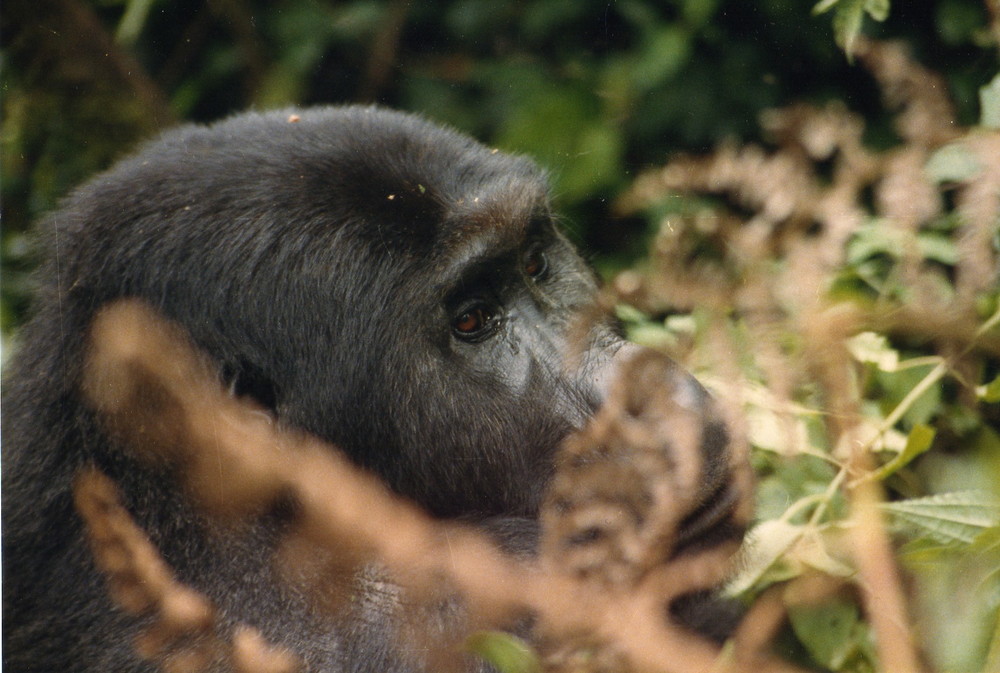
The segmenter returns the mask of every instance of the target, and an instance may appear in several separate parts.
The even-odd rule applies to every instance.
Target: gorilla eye
[[[499,311],[483,302],[477,302],[461,310],[456,316],[452,324],[453,329],[457,336],[466,340],[475,341],[485,338],[495,330]]]
[[[548,269],[548,260],[540,245],[534,245],[525,254],[522,261],[522,267],[524,272],[531,278],[536,279],[543,277]]]

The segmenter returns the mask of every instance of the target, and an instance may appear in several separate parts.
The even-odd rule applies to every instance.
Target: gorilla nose
[[[662,439],[664,451],[671,454],[676,468],[687,464],[693,471],[680,479],[699,494],[694,500],[692,509],[682,522],[678,540],[678,548],[697,546],[707,541],[735,538],[743,532],[741,526],[733,521],[733,514],[739,503],[740,489],[734,484],[729,452],[729,437],[722,415],[713,399],[694,377],[662,353],[626,342],[595,371],[592,380],[601,401],[597,415],[604,419],[620,418],[629,426],[642,426]]]
[[[625,386],[635,395],[643,396],[644,392],[652,394],[651,387],[662,390],[665,385],[670,389],[672,401],[691,412],[702,414],[706,412],[706,406],[710,401],[708,394],[698,381],[670,359],[656,351],[630,342],[621,342],[620,346],[592,372],[592,383],[601,405],[611,397],[613,392]]]
[[[601,404],[608,398],[612,385],[623,370],[623,365],[639,354],[645,348],[630,342],[621,342],[620,347],[608,358],[600,364],[593,376],[593,385]]]

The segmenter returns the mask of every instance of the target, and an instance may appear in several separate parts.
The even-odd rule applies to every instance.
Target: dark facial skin
[[[413,670],[415,659],[394,649],[387,615],[366,615],[364,623],[329,623],[276,577],[270,556],[286,522],[273,515],[238,533],[221,533],[183,498],[171,477],[134,459],[128,448],[114,445],[81,399],[79,385],[86,330],[97,308],[119,297],[140,297],[184,327],[216,364],[220,378],[236,395],[252,397],[283,423],[326,439],[434,515],[478,522],[514,551],[529,551],[538,535],[535,519],[560,441],[594,412],[624,344],[611,324],[596,324],[580,343],[569,332],[598,289],[594,275],[553,223],[544,176],[531,161],[496,152],[416,117],[373,108],[350,107],[287,112],[242,115],[209,127],[179,127],[72,194],[42,229],[48,249],[33,320],[21,331],[19,352],[5,374],[3,407],[4,665],[13,671],[151,671],[130,649],[136,625],[113,607],[99,574],[94,570],[69,493],[74,473],[94,463],[122,486],[130,510],[180,577],[221,605],[226,620],[256,624],[271,642],[288,644],[315,670]]]

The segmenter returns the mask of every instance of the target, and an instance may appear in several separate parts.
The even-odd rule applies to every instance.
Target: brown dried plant
[[[227,638],[215,631],[215,609],[204,596],[178,582],[145,534],[133,521],[121,502],[116,486],[100,472],[92,468],[78,475],[74,487],[75,505],[86,527],[96,566],[106,574],[113,599],[127,614],[152,620],[135,642],[135,650],[145,659],[159,663],[166,673],[193,673],[226,664],[237,673],[293,673],[299,670],[299,662],[290,652],[270,647],[255,629],[244,625]]]
[[[747,394],[761,381],[787,426],[788,455],[807,450],[793,431],[797,392],[810,389],[825,421],[830,454],[825,458],[841,467],[840,483],[849,502],[853,562],[868,617],[875,633],[882,670],[900,672],[924,671],[923,657],[914,642],[904,589],[880,508],[885,496],[880,481],[871,475],[877,464],[857,382],[858,368],[847,347],[848,339],[866,330],[918,341],[942,357],[941,372],[952,372],[969,396],[976,358],[1000,356],[996,314],[982,325],[976,298],[997,288],[1000,273],[994,240],[1000,228],[1000,132],[959,127],[942,79],[910,60],[900,45],[861,41],[856,52],[882,88],[887,108],[896,112],[896,130],[904,144],[879,154],[862,145],[863,121],[836,102],[821,109],[803,105],[765,113],[761,122],[777,149],[725,145],[707,157],[682,157],[639,178],[618,206],[629,213],[679,194],[711,197],[717,204],[667,216],[662,223],[647,269],[620,274],[606,303],[626,302],[654,315],[700,311],[707,323],[707,350],[674,353],[695,368],[714,372],[715,388],[739,432]],[[888,288],[868,301],[843,300],[830,291],[845,264],[848,241],[875,218],[901,242]],[[953,191],[959,222],[953,296],[942,292],[942,271],[924,260],[917,246],[917,233],[944,213],[943,191]],[[755,641],[774,632],[784,613],[782,592],[802,593],[796,584],[769,591],[752,610],[744,636]],[[926,167],[941,149],[965,153],[976,169],[936,183]],[[746,330],[746,340],[733,337],[736,330]]]
[[[637,406],[629,386],[620,385],[604,415],[568,451],[567,463],[590,442],[618,443],[623,452],[630,439],[638,443],[647,491],[646,525],[632,536],[625,532],[610,543],[622,564],[604,563],[599,573],[606,581],[595,582],[578,554],[562,557],[561,546],[550,541],[585,522],[599,500],[549,510],[550,540],[537,563],[507,557],[477,530],[433,520],[351,464],[334,449],[309,436],[278,428],[251,405],[227,395],[179,331],[139,302],[125,301],[105,309],[95,320],[84,385],[89,400],[118,441],[142,455],[178,466],[187,493],[214,516],[229,518],[253,516],[279,495],[294,499],[300,514],[286,541],[286,548],[316,548],[337,556],[348,549],[348,562],[356,566],[376,560],[412,600],[439,596],[442,584],[459,596],[470,628],[498,627],[528,613],[535,617],[550,670],[581,670],[559,656],[597,651],[614,663],[614,670],[680,672],[718,670],[792,671],[762,651],[744,651],[742,660],[722,656],[720,649],[667,619],[667,605],[673,597],[718,584],[727,572],[733,545],[671,556],[679,519],[697,502],[697,430],[683,411],[668,406],[673,364],[641,363],[665,392],[648,406]],[[114,589],[140,575],[169,576],[135,527],[120,539],[142,539],[145,550],[123,575],[103,564]],[[155,604],[173,604],[172,592],[188,593],[176,584],[159,581]],[[565,484],[592,485],[590,474],[574,475],[571,467],[555,489],[554,502]],[[201,633],[210,628],[210,610],[197,623],[170,634]],[[734,492],[739,517],[746,517],[748,488]],[[82,493],[99,493],[103,503],[114,502],[104,486],[90,485]],[[279,553],[274,562],[303,563],[303,554]],[[96,549],[101,550],[99,532],[107,516],[99,516],[92,530]],[[620,483],[623,498],[633,493],[633,482]],[[370,521],[394,521],[391,529],[367,525]],[[624,441],[613,434],[631,423]],[[123,519],[118,508],[105,504],[116,520]],[[679,434],[664,435],[666,426],[682,428]],[[222,482],[216,478],[220,470],[232,477]],[[313,591],[325,591],[321,577]],[[642,415],[652,420],[643,429]],[[99,483],[92,474],[85,483]]]
[[[463,636],[474,629],[501,628],[530,615],[543,668],[552,671],[797,671],[768,652],[790,608],[855,587],[863,597],[884,671],[920,671],[923,665],[909,629],[906,598],[878,506],[884,497],[866,437],[847,339],[866,328],[926,340],[959,372],[973,355],[1000,356],[1000,335],[981,327],[974,301],[997,283],[997,253],[991,246],[1000,196],[1000,133],[959,129],[935,76],[906,59],[896,46],[865,42],[857,52],[883,86],[905,145],[879,154],[862,145],[863,122],[837,103],[818,110],[804,105],[769,113],[761,120],[779,149],[723,147],[707,158],[682,158],[639,179],[619,205],[630,212],[678,191],[721,197],[730,205],[666,218],[647,267],[619,275],[602,301],[605,307],[624,301],[651,313],[701,311],[706,317],[704,350],[674,353],[697,369],[708,358],[721,409],[733,436],[733,525],[749,519],[749,476],[744,468],[748,441],[743,409],[751,375],[763,381],[790,420],[796,391],[810,385],[819,392],[833,461],[844,470],[838,481],[850,501],[855,581],[809,575],[764,591],[725,650],[699,638],[667,618],[671,599],[721,582],[731,570],[732,544],[681,553],[680,521],[698,506],[702,427],[675,400],[674,366],[664,359],[640,359],[625,370],[600,413],[565,445],[543,514],[541,557],[532,561],[510,558],[474,529],[433,520],[315,438],[276,426],[271,418],[221,390],[210,367],[192,350],[183,334],[143,305],[126,301],[105,309],[94,323],[85,387],[93,408],[119,442],[139,455],[175,465],[188,495],[214,517],[239,520],[263,511],[279,497],[294,499],[298,515],[274,563],[308,566],[320,554],[347,569],[376,564],[418,614],[446,597],[457,604],[460,623],[431,656],[435,664],[453,666]],[[279,670],[292,662],[245,665],[213,630],[210,605],[178,584],[116,502],[110,485],[90,473],[77,491],[100,565],[109,576],[112,594],[126,611],[156,614],[147,652],[170,670],[167,656],[210,656],[246,673]],[[939,295],[935,273],[910,246],[918,229],[942,211],[940,190],[923,171],[929,157],[945,143],[962,145],[983,168],[953,185],[962,219],[954,298]],[[868,192],[888,227],[898,229],[904,247],[896,270],[906,295],[881,294],[868,304],[837,301],[828,291],[851,238],[869,218]],[[304,572],[332,612],[343,602],[323,569]],[[401,630],[425,646],[435,638],[413,618]],[[254,636],[241,635],[232,642],[268,652]],[[735,340],[732,326],[737,318],[748,339]],[[394,521],[391,530],[367,525],[371,520]],[[136,593],[137,577],[154,589]],[[234,478],[217,481],[219,466]],[[798,442],[789,419],[788,442]]]

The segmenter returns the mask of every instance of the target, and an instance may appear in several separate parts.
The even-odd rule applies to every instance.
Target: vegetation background
[[[881,40],[901,40],[915,60],[942,76],[960,128],[998,128],[1000,8],[995,0],[945,0],[891,3],[887,0],[824,0],[818,4],[780,0],[533,0],[354,0],[346,2],[238,0],[8,0],[2,4],[2,300],[0,317],[7,344],[25,314],[37,252],[29,227],[73,187],[107,166],[157,130],[182,121],[209,121],[249,108],[370,101],[423,113],[506,151],[529,153],[552,172],[556,202],[574,236],[609,281],[631,265],[649,265],[646,254],[669,213],[688,215],[713,203],[668,195],[635,207],[624,196],[639,176],[683,153],[706,156],[726,141],[736,146],[772,142],[760,122],[766,110],[798,103],[839,105],[864,119],[863,141],[875,153],[913,142],[899,131],[875,77],[845,50],[862,34]],[[982,270],[971,309],[979,327],[950,351],[934,337],[871,324],[844,336],[857,366],[856,401],[881,438],[872,448],[886,496],[923,666],[942,671],[1000,671],[1000,354],[998,346],[996,266]],[[734,591],[750,600],[770,586],[816,571],[848,579],[856,571],[836,540],[849,521],[846,467],[812,418],[828,413],[803,374],[769,403],[747,402],[759,487],[757,564],[737,580]],[[783,655],[818,670],[865,671],[880,669],[869,617],[857,595],[839,593],[819,606],[790,610],[790,626],[776,644]],[[850,239],[830,291],[839,300],[870,307],[874,297],[895,309],[912,306],[893,236],[885,236],[869,193],[869,217]],[[711,380],[714,373],[703,356],[712,332],[696,306],[621,309],[636,338],[665,347]],[[932,268],[946,297],[962,274],[961,222],[946,184],[964,179],[946,156],[937,177],[945,207],[917,227],[920,262]],[[802,348],[802,334],[781,321],[772,337],[786,356]],[[773,391],[773,383],[756,361],[742,363],[749,391]],[[726,316],[736,342],[752,351],[753,330],[744,331],[738,309]],[[996,265],[1000,222],[994,215],[986,245]],[[721,253],[715,261],[734,274],[742,273],[737,262]],[[801,433],[808,440],[792,447],[779,436]],[[712,247],[699,239],[693,246],[711,257]]]

